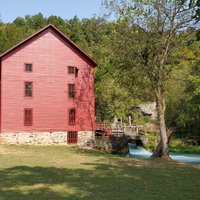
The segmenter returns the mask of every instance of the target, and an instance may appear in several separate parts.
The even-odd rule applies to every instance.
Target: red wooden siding
[[[31,39],[28,43],[19,47],[9,54],[2,57],[1,68],[1,132],[22,131],[74,131],[95,130],[94,93],[94,69],[73,46],[69,44],[52,29],[48,28],[36,37]],[[32,108],[34,113],[32,126],[24,126],[24,108]],[[32,82],[33,86],[32,97],[25,97],[24,84],[26,82]],[[76,112],[76,122],[73,126],[69,125],[69,115],[68,113],[70,108],[75,108]],[[75,98],[69,98],[68,89],[68,84],[75,84]],[[72,74],[68,74],[68,66],[75,66],[78,70],[78,75]],[[25,70],[25,63],[32,64],[32,72],[27,73]]]

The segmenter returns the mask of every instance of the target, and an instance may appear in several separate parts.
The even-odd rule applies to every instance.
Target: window
[[[75,123],[75,109],[73,108],[71,109],[69,109],[69,125],[74,125]]]
[[[32,72],[32,64],[30,64],[26,63],[25,66],[25,72]]]
[[[75,71],[75,77],[78,77],[78,72],[79,70],[76,66]]]
[[[32,93],[33,85],[32,87],[33,83],[31,82],[25,82],[25,96],[28,97],[32,97]]]
[[[70,144],[77,144],[78,142],[78,135],[77,131],[69,131],[67,135],[67,143]]]
[[[75,67],[71,66],[69,66],[68,69],[68,74],[74,74],[75,72]]]
[[[25,108],[24,111],[24,125],[27,126],[32,126],[33,120],[33,114],[32,110],[33,112],[32,108]]]
[[[74,98],[75,96],[75,89],[73,88],[75,88],[74,84],[68,84],[68,88],[69,98]]]

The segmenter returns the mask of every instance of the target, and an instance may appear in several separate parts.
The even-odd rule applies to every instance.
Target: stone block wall
[[[78,134],[78,144],[82,146],[93,146],[95,143],[95,132],[93,131],[79,131]]]
[[[52,144],[59,145],[67,145],[67,132],[19,132],[17,133],[0,133],[0,143],[7,144],[13,144],[32,145],[54,145]],[[78,145],[84,146],[88,146],[93,145],[95,140],[94,133],[93,131],[79,131],[78,134]]]

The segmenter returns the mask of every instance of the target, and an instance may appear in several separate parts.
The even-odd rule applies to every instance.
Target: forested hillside
[[[129,47],[134,48],[136,52],[139,47],[138,43],[140,36],[140,30],[136,27],[130,26],[124,21],[108,21],[102,18],[78,19],[75,15],[74,19],[66,20],[56,16],[51,16],[46,18],[40,13],[33,16],[28,15],[24,18],[18,17],[11,23],[4,23],[0,21],[0,54],[7,50],[16,44],[48,24],[52,24],[64,33],[68,37],[78,45],[92,57],[96,61],[98,65],[95,70],[96,109],[97,121],[113,121],[114,116],[121,117],[126,119],[130,114],[136,123],[142,123],[147,119],[139,114],[136,109],[137,105],[143,102],[151,102],[155,100],[152,94],[153,92],[147,79],[142,74],[132,70],[129,66],[131,60],[138,59],[130,54],[126,54],[127,62],[126,70],[122,70],[119,66],[120,55],[125,48],[129,53]],[[168,66],[173,65],[171,76],[166,80],[165,84],[167,85],[166,96],[167,103],[166,111],[167,127],[175,127],[177,131],[199,134],[200,126],[200,35],[200,31],[188,28],[177,34],[176,37],[181,41],[176,49],[172,51]],[[123,40],[119,40],[120,35],[128,38],[133,36],[139,39],[132,43],[126,42]]]

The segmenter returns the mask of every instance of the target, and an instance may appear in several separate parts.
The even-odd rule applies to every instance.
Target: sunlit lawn
[[[200,165],[181,164],[174,162],[164,161],[129,159],[87,150],[81,150],[75,147],[57,146],[10,146],[0,145],[0,200],[62,200],[70,199],[73,200],[126,200],[172,200],[200,200]]]

